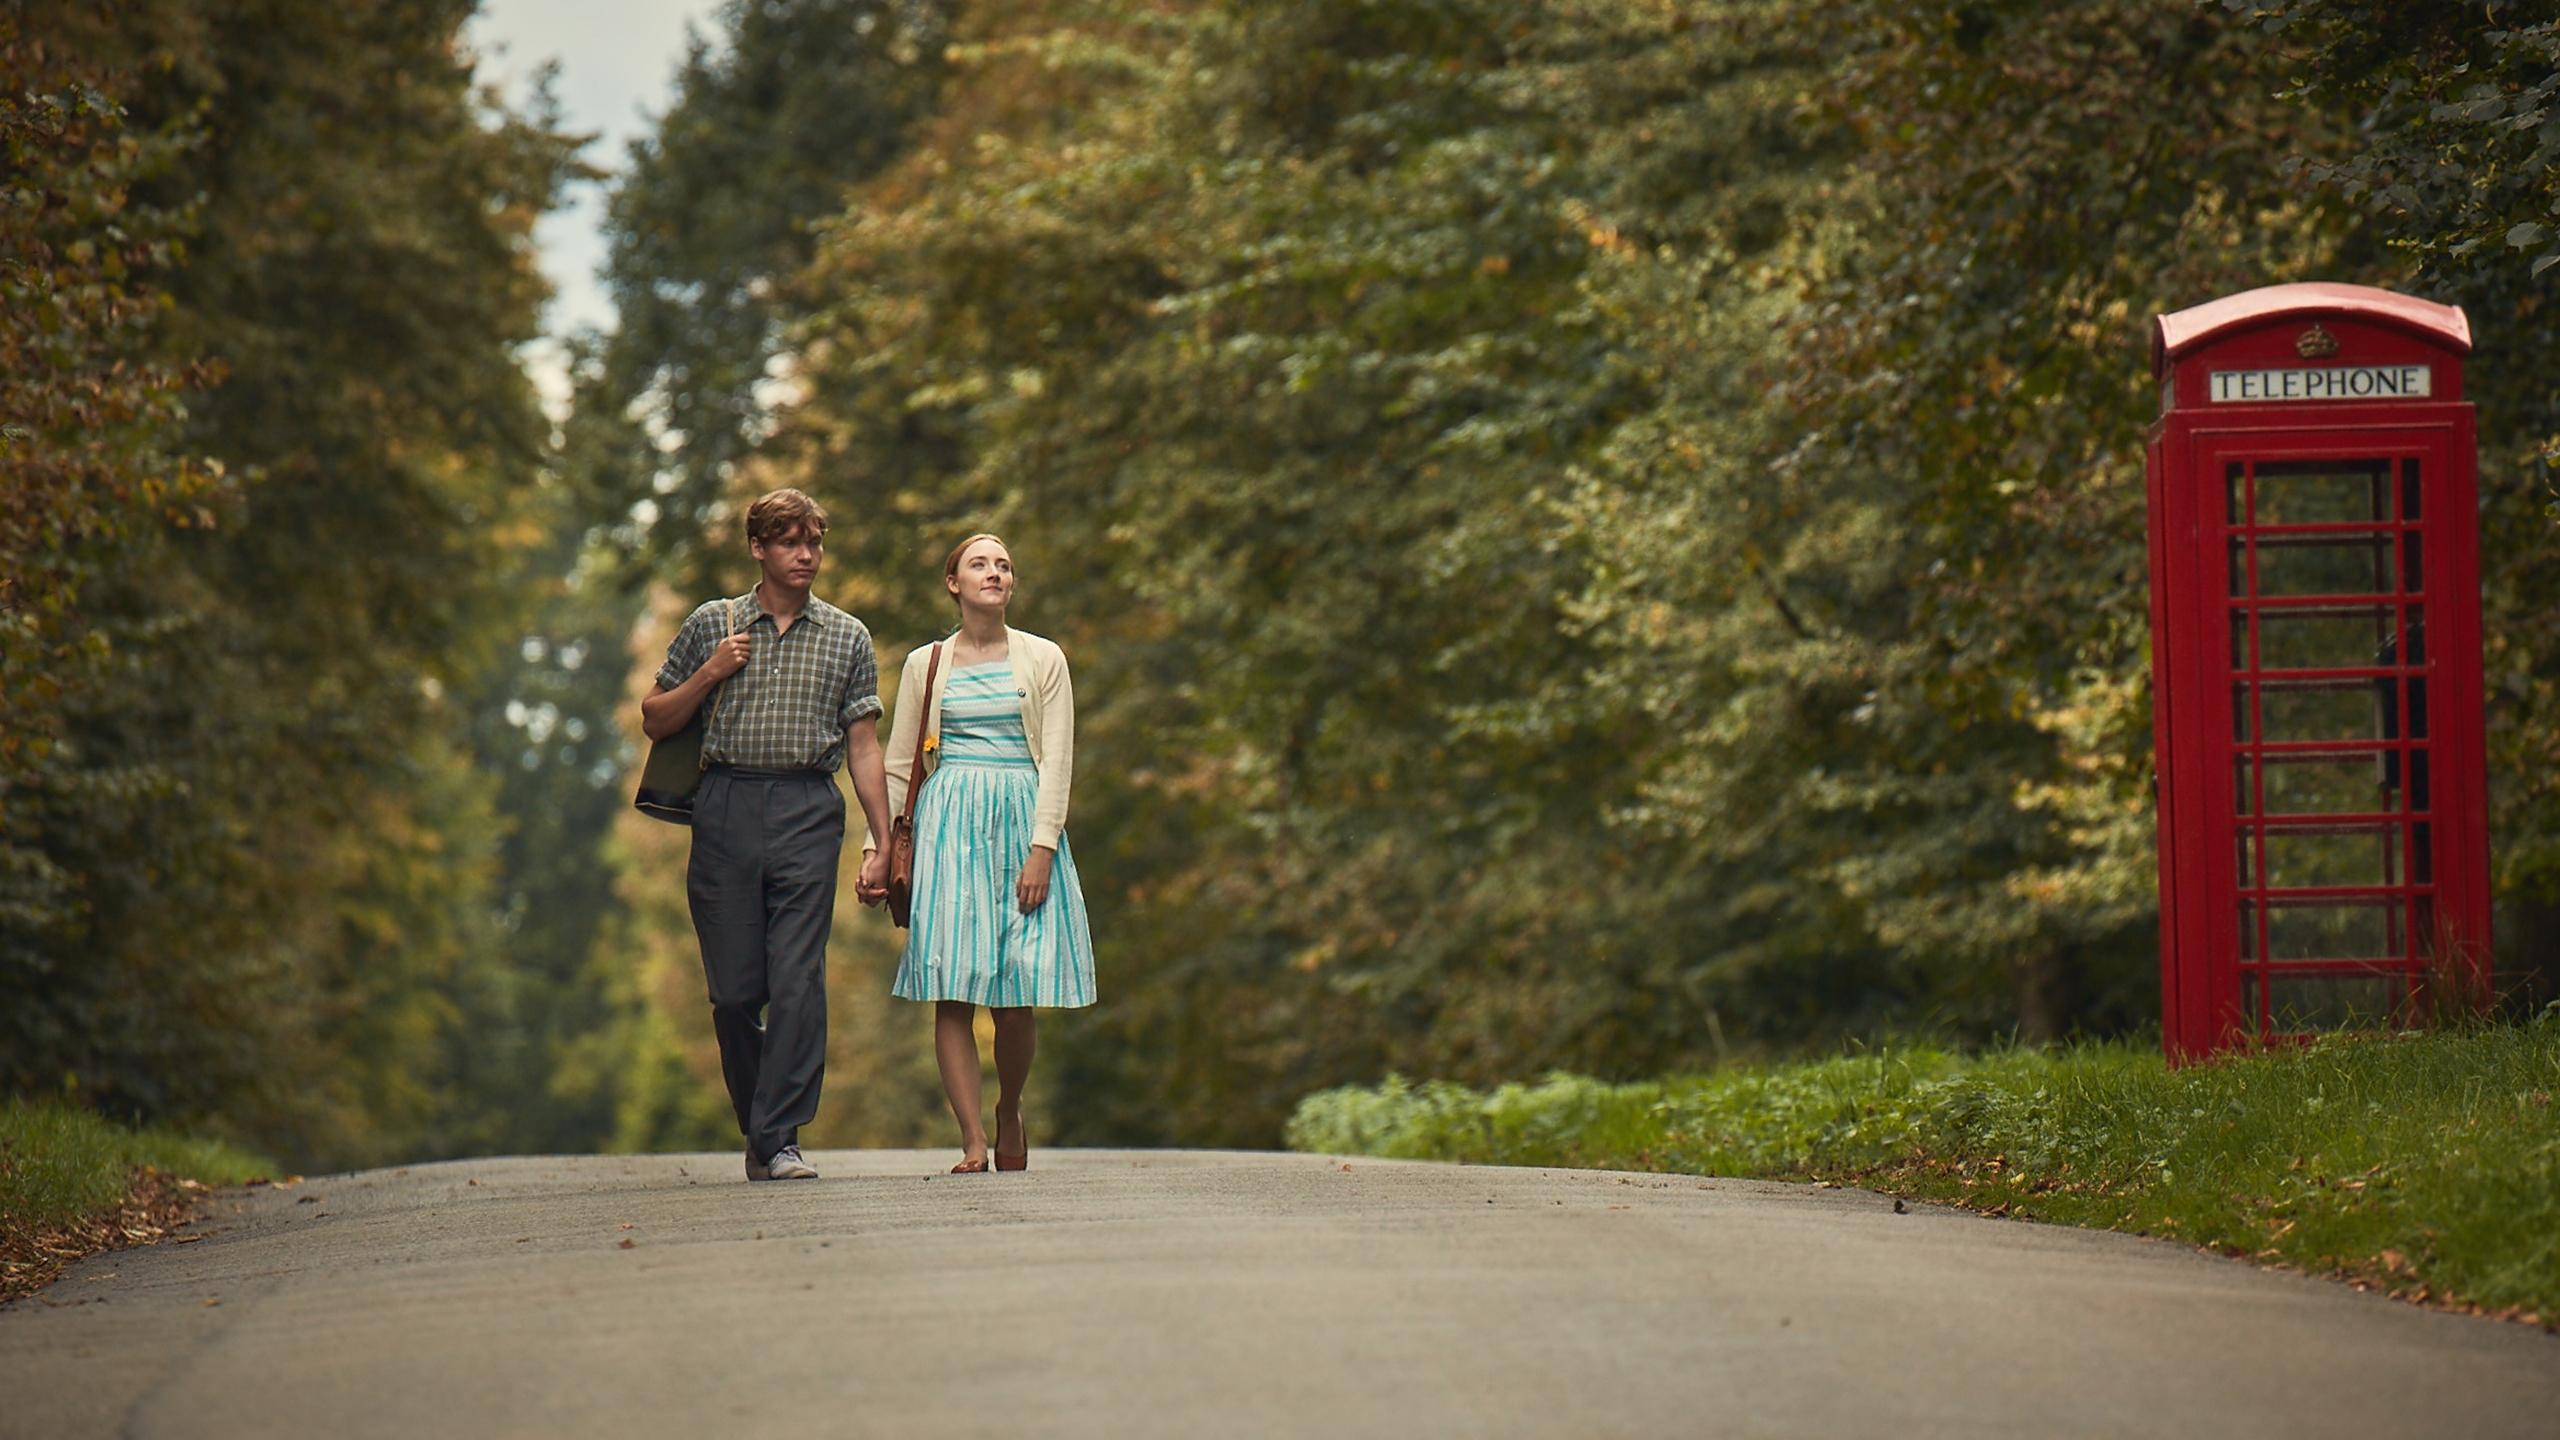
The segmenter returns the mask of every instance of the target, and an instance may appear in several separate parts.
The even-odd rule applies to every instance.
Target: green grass
[[[171,1176],[211,1184],[236,1183],[276,1173],[270,1161],[223,1143],[196,1139],[160,1130],[138,1130],[116,1125],[88,1111],[59,1103],[10,1099],[0,1111],[0,1238],[21,1236],[113,1210],[128,1198],[136,1169],[150,1167]]]
[[[1325,1153],[1839,1181],[2016,1216],[2182,1238],[2238,1255],[2361,1279],[2414,1299],[2560,1320],[2560,1017],[2525,1025],[2395,1036],[2352,1037],[2171,1072],[2154,1049],[2117,1045],[1965,1056],[1920,1047],[1624,1086],[1565,1076],[1487,1091],[1402,1081],[1322,1092],[1303,1101],[1288,1128],[1292,1148]]]

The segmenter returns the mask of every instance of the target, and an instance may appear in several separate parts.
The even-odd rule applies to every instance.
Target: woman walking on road
[[[946,1094],[960,1129],[964,1156],[952,1173],[979,1173],[989,1168],[990,1142],[981,1115],[981,1072],[974,1032],[974,1006],[991,1008],[999,1089],[992,1160],[998,1171],[1028,1167],[1021,1103],[1036,1049],[1034,1007],[1079,1008],[1095,1001],[1094,960],[1084,900],[1064,828],[1072,773],[1073,697],[1066,659],[1058,645],[1005,623],[1017,580],[1008,548],[993,534],[965,539],[946,559],[944,580],[961,613],[957,633],[907,656],[887,748],[888,808],[904,814],[911,786],[917,786],[910,933],[892,991],[897,997],[935,1004],[935,1053]],[[916,774],[920,734],[925,771]]]

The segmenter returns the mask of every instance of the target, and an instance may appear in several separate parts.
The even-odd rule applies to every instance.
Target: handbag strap
[[[711,722],[718,718],[720,706],[725,703],[733,681],[738,677],[734,674],[720,682],[719,691],[712,701],[712,713],[705,718],[703,730],[704,743],[698,763],[698,770],[708,770],[708,742]],[[724,640],[737,632],[738,602],[734,598],[726,604]]]
[[[924,778],[923,763],[925,741],[930,725],[942,641],[936,642],[930,653],[926,690],[923,701],[924,709],[920,717],[909,786],[900,818],[911,824],[917,795]]]

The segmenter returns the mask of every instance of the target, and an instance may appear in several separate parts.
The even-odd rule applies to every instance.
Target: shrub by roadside
[[[2560,1325],[2560,1017],[2527,1025],[2411,1035],[2348,1037],[2171,1072],[2155,1050],[2118,1044],[1967,1056],[1921,1047],[1622,1086],[1567,1076],[1487,1091],[1401,1080],[1319,1093],[1303,1100],[1287,1131],[1292,1149],[1395,1157],[1841,1181],[2005,1215],[2180,1238],[2232,1254],[2341,1277],[2415,1300]]]
[[[151,1242],[187,1222],[195,1194],[213,1185],[239,1183],[274,1172],[268,1161],[229,1145],[155,1130],[132,1130],[67,1104],[10,1099],[0,1111],[0,1302],[31,1295],[51,1282],[69,1263],[100,1250]]]

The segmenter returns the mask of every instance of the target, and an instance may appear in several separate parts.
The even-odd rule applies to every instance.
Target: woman
[[[889,812],[903,814],[911,784],[918,784],[910,935],[892,991],[897,997],[935,1003],[935,1053],[946,1094],[961,1131],[963,1157],[952,1173],[982,1173],[989,1167],[990,1145],[981,1116],[981,1073],[973,1026],[975,1005],[992,1009],[999,1085],[992,1161],[998,1171],[1028,1168],[1021,1104],[1036,1047],[1033,1006],[1080,1007],[1095,1001],[1093,955],[1085,907],[1064,829],[1072,771],[1073,699],[1067,664],[1058,645],[1005,623],[1017,581],[1008,549],[998,537],[983,533],[964,540],[945,560],[945,585],[961,612],[958,632],[907,656],[887,750]],[[920,735],[924,736],[926,775],[914,774]]]

